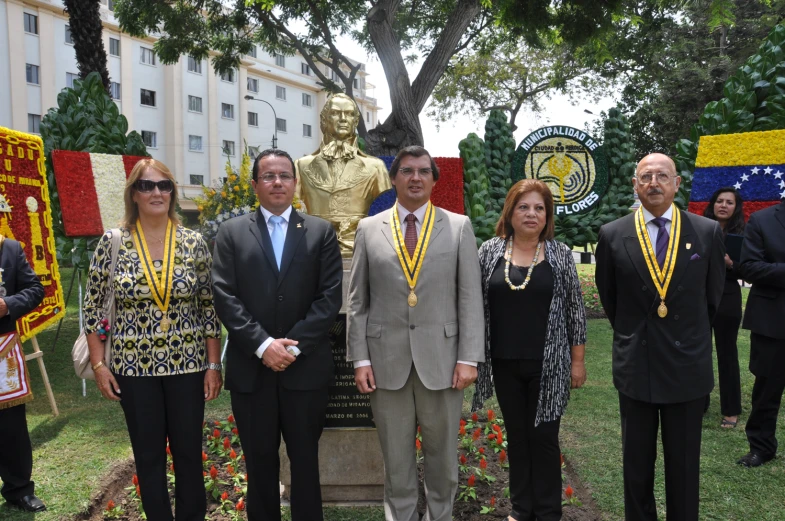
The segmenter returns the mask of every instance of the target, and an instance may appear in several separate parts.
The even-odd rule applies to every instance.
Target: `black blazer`
[[[748,297],[742,327],[758,334],[777,339],[785,339],[785,272],[785,201],[778,205],[756,212],[751,215],[745,230],[741,256],[741,271],[743,279],[753,284]]]
[[[2,278],[6,292],[6,296],[2,297],[8,308],[9,313],[0,319],[0,334],[5,334],[16,330],[16,321],[39,305],[44,297],[44,289],[38,277],[31,268],[19,243],[11,239],[5,239],[0,254],[0,268],[2,268]]]
[[[280,273],[276,264],[272,245],[263,215],[258,211],[223,222],[219,230],[214,249],[213,276],[215,305],[219,318],[229,332],[229,342],[227,350],[226,389],[240,392],[251,392],[266,379],[278,378],[281,385],[288,389],[299,390],[319,389],[328,385],[333,375],[333,361],[327,332],[333,325],[342,304],[342,262],[335,231],[326,220],[292,211],[285,240]],[[283,372],[276,373],[264,366],[255,352],[268,337],[298,339],[301,353],[293,364]]]
[[[652,281],[636,233],[634,223],[635,213],[603,226],[600,230],[596,254],[596,281],[601,301],[614,331],[612,365],[614,384],[620,392],[633,399],[650,403],[677,403],[693,400],[709,394],[713,387],[711,323],[721,300],[725,276],[723,236],[718,222],[682,211],[682,230],[675,268],[665,301],[669,313],[663,319],[657,315],[660,298]]]

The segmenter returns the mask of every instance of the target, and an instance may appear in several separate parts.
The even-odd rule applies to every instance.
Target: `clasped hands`
[[[276,372],[282,372],[290,365],[296,361],[296,357],[286,349],[292,346],[297,346],[299,342],[295,340],[284,338],[279,339],[274,339],[264,351],[262,357],[262,361],[265,366]]]
[[[452,388],[462,390],[472,384],[477,378],[477,368],[473,366],[460,363],[457,363],[452,378]],[[355,383],[359,391],[364,394],[371,393],[376,389],[375,378],[373,372],[372,365],[355,368]]]

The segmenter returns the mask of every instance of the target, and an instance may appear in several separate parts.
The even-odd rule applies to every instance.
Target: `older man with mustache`
[[[643,205],[636,212],[603,226],[600,231],[596,255],[596,280],[601,300],[614,331],[612,368],[614,384],[619,392],[623,455],[625,518],[629,521],[657,521],[657,512],[653,489],[658,431],[661,423],[665,465],[666,519],[670,521],[697,521],[699,514],[699,468],[702,414],[706,397],[713,387],[711,323],[721,299],[725,274],[723,237],[718,222],[679,210],[672,202],[681,182],[673,161],[665,154],[649,154],[638,163],[633,185]]]

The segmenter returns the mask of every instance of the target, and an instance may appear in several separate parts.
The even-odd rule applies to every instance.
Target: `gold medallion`
[[[160,327],[163,332],[167,332],[171,324],[171,323],[168,317],[164,317],[160,323]]]
[[[408,296],[407,300],[408,304],[411,308],[416,306],[418,302],[418,298],[414,292],[413,288],[412,288]]]
[[[668,310],[666,306],[662,300],[660,304],[658,307],[657,311],[658,315],[660,318],[664,318],[667,316]]]

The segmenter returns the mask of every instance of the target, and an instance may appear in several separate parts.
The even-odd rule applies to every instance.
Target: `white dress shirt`
[[[408,224],[405,220],[407,216],[411,213],[415,214],[415,224],[418,238],[425,216],[428,203],[422,206],[413,212],[410,211],[403,207],[400,203],[396,203],[397,207],[399,220],[401,225],[401,232],[405,238],[408,227]],[[359,360],[353,362],[355,368],[372,365],[370,360]],[[477,362],[464,361],[458,360],[457,363],[459,363],[475,367],[477,366]]]
[[[270,216],[275,215],[263,207],[261,205],[259,208],[265,221],[270,236],[272,235],[275,224],[270,221]],[[292,206],[289,206],[280,216],[285,220],[280,225],[285,238],[288,229],[288,225],[292,210]],[[269,336],[260,346],[256,351],[256,355],[261,359],[267,347],[273,342],[274,338]],[[295,346],[290,346],[290,349],[294,351],[295,356],[300,355],[300,350]]]
[[[653,221],[656,217],[648,211],[645,207],[641,206],[648,233],[652,246],[656,248],[656,244],[659,228]],[[673,206],[671,205],[661,217],[667,220],[665,227],[669,234],[670,234],[673,213]]]

